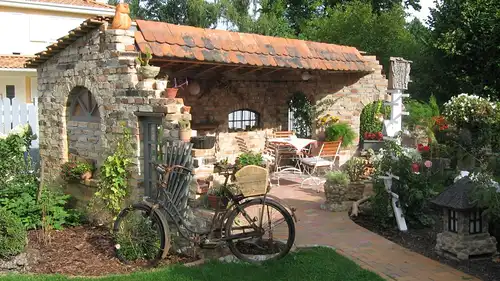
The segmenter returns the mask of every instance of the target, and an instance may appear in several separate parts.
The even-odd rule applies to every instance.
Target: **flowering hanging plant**
[[[317,127],[320,128],[324,128],[336,123],[339,121],[339,118],[335,116],[329,115],[331,114],[327,114],[317,119]]]
[[[449,101],[444,104],[444,109],[443,113],[447,120],[456,125],[460,126],[476,122],[490,122],[496,109],[496,104],[490,101],[490,99],[464,93],[457,96],[452,97]]]

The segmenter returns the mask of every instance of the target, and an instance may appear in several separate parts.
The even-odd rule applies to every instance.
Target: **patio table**
[[[298,138],[293,136],[286,138],[272,138],[268,140],[268,142],[276,145],[276,172],[280,173],[285,172],[297,172],[301,174],[303,172],[300,168],[300,161],[295,167],[289,166],[279,166],[279,165],[283,152],[279,149],[285,147],[283,146],[289,147],[295,149],[295,157],[306,147],[311,144],[316,143],[316,140],[303,138]],[[292,150],[289,151],[292,152]]]
[[[298,152],[302,151],[304,148],[311,144],[316,142],[316,140],[312,139],[300,138],[294,137],[290,137],[288,138],[272,138],[268,140],[269,142],[278,144],[285,144],[293,146],[297,151]]]

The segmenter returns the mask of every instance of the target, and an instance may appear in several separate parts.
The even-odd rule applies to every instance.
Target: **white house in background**
[[[46,46],[54,42],[82,23],[86,18],[97,16],[113,16],[115,7],[105,4],[107,0],[0,0],[0,38],[2,38],[0,45],[0,101],[5,98],[14,98],[19,102],[31,103],[33,98],[37,97],[37,81],[35,69],[26,69],[22,66],[31,55],[44,50]]]

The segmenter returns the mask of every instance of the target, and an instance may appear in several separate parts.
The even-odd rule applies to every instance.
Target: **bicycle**
[[[117,257],[123,262],[129,262],[131,256],[149,261],[151,265],[156,265],[161,259],[165,258],[170,248],[169,222],[175,224],[181,236],[203,249],[213,249],[226,243],[230,250],[238,259],[248,262],[259,262],[267,260],[282,258],[289,252],[295,242],[295,209],[280,203],[278,198],[268,195],[269,186],[266,182],[265,190],[248,196],[243,193],[239,194],[230,188],[229,179],[235,180],[240,174],[240,179],[246,179],[246,183],[242,180],[238,184],[248,186],[253,174],[242,177],[242,171],[255,171],[261,175],[267,175],[268,182],[268,170],[255,166],[247,166],[236,172],[237,167],[233,165],[216,165],[216,167],[225,178],[222,188],[224,192],[222,200],[229,202],[228,207],[222,210],[217,206],[209,231],[198,232],[187,225],[178,206],[186,198],[171,192],[176,190],[168,182],[177,181],[182,175],[192,174],[191,170],[180,165],[168,166],[161,164],[154,164],[159,176],[157,192],[155,198],[147,198],[143,201],[123,209],[118,215],[113,228],[115,235],[116,243],[115,248]],[[126,230],[125,220],[132,211],[139,211],[143,213],[139,217],[150,221],[137,224],[128,228],[134,235],[119,236],[120,230]],[[275,210],[284,217],[275,224],[271,225],[270,218],[270,209]],[[273,227],[284,223],[289,230],[274,232]],[[145,235],[154,230],[159,235],[159,239],[154,241]],[[275,238],[279,234],[288,234],[286,240]],[[267,224],[263,224],[264,215],[270,220]],[[257,211],[251,212],[250,207],[257,207]],[[266,255],[271,255],[269,259],[262,257]],[[268,239],[263,238],[267,233]]]

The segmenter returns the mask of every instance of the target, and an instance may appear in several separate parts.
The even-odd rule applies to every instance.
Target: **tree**
[[[383,65],[387,68],[390,56],[400,56],[411,59],[413,52],[418,49],[417,43],[406,27],[405,16],[404,10],[402,6],[395,6],[390,10],[378,13],[374,12],[370,4],[357,1],[352,1],[346,4],[340,4],[327,11],[327,16],[318,18],[311,22],[301,37],[309,40],[353,46],[370,54],[374,54],[381,59]]]
[[[204,0],[125,0],[126,3],[129,3],[132,19],[139,18],[147,20],[152,20],[166,22],[174,24],[179,24],[207,28],[212,28],[216,27],[218,21],[221,16],[221,8],[219,2],[211,2]],[[110,4],[116,4],[119,0],[110,0]]]
[[[431,19],[429,23],[432,30],[432,37],[433,57],[441,68],[440,74],[434,79],[434,83],[439,85],[437,96],[443,102],[450,97],[462,93],[472,93],[482,96],[491,96],[499,99],[500,89],[500,1],[496,0],[441,0],[431,12]]]

